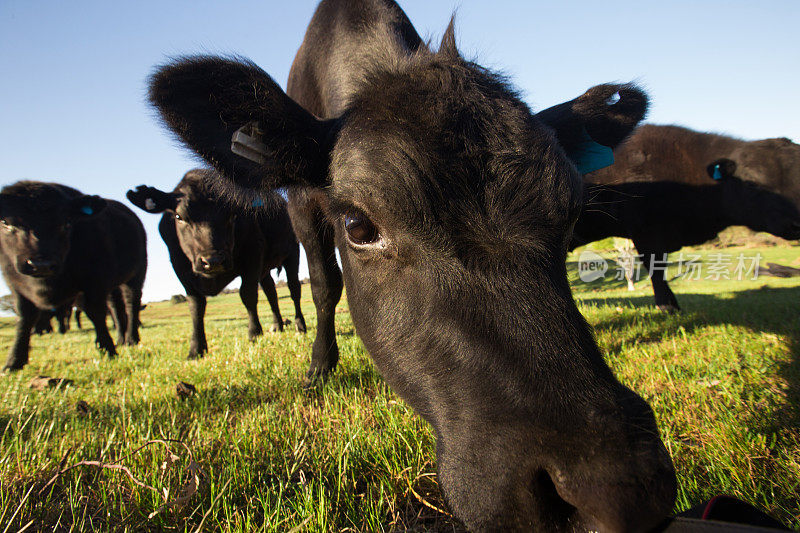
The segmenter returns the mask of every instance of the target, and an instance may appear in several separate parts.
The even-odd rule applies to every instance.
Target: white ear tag
[[[251,122],[234,131],[231,140],[231,150],[233,153],[257,163],[262,164],[266,163],[269,156],[269,152],[266,145],[258,140],[261,134],[258,123],[256,122]]]
[[[145,203],[145,209],[149,211],[155,209],[156,205],[154,201],[150,198],[146,198]]]

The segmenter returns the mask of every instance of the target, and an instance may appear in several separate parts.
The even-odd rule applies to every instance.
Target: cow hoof
[[[668,314],[675,314],[679,312],[680,308],[674,305],[668,304],[664,305],[658,305],[656,306],[658,310],[664,312]]]
[[[7,365],[3,367],[2,372],[5,373],[11,373],[16,372],[22,370],[24,365],[11,364],[7,364]]]
[[[320,368],[312,366],[308,371],[303,381],[303,388],[307,389],[312,388],[318,384],[323,384],[329,377],[333,369]]]
[[[306,325],[303,319],[301,318],[296,318],[295,321],[295,327],[297,332],[302,333],[306,333],[307,331]]]
[[[273,323],[270,327],[270,331],[271,333],[282,332],[283,330],[283,324],[281,323]]]
[[[200,359],[204,357],[204,352],[202,352],[190,351],[190,352],[187,357],[188,360],[195,360]]]

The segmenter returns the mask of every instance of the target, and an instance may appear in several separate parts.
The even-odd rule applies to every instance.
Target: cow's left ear
[[[69,201],[69,214],[71,218],[86,218],[95,216],[101,212],[106,208],[107,204],[106,200],[96,195],[85,195]]]
[[[537,118],[552,128],[565,151],[583,175],[614,163],[613,149],[626,139],[646,114],[648,103],[647,95],[633,84],[604,84],[590,88],[587,92],[575,99],[546,109],[536,114]]]
[[[720,181],[734,177],[737,166],[735,162],[726,158],[722,158],[713,162],[707,166],[707,172],[710,177],[716,181]]]

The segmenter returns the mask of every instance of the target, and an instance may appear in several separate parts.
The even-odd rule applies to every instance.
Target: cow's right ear
[[[263,190],[298,185],[321,187],[326,184],[332,134],[336,121],[320,121],[287,96],[274,80],[252,62],[211,56],[184,57],[157,69],[149,81],[149,100],[158,110],[165,124],[188,146],[218,170],[227,179],[242,187]],[[232,139],[238,131],[237,141],[241,149],[232,152]]]
[[[720,181],[734,177],[737,166],[735,162],[727,158],[724,158],[716,160],[707,166],[707,172],[710,177],[716,181]]]
[[[179,195],[175,193],[167,193],[156,188],[143,185],[139,185],[135,190],[128,190],[126,196],[130,202],[141,209],[150,213],[161,213],[167,210],[176,210]]]
[[[633,84],[603,84],[591,88],[582,95],[572,100],[546,109],[536,114],[536,118],[548,125],[553,129],[561,145],[580,173],[586,174],[613,164],[613,149],[626,139],[646,114],[648,103],[647,95]]]

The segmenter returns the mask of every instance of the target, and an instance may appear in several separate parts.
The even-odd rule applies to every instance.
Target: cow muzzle
[[[22,274],[33,277],[44,278],[51,276],[56,272],[58,264],[54,261],[40,258],[30,258],[18,264],[18,269]]]
[[[214,254],[212,255],[200,255],[195,262],[194,269],[195,273],[206,276],[214,276],[231,269],[231,261],[227,255],[219,254]]]

